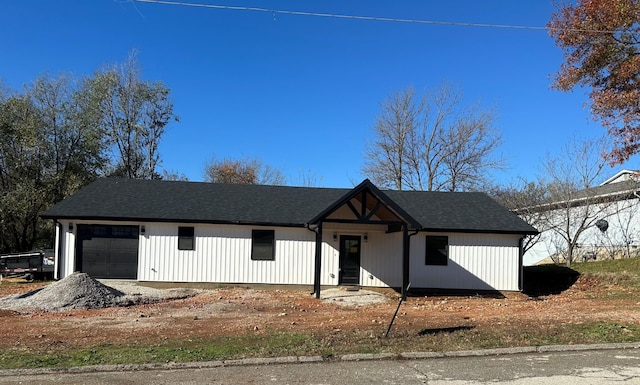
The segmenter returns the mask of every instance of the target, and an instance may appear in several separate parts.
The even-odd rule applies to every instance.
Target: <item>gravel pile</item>
[[[325,302],[330,302],[342,306],[363,306],[381,303],[388,301],[389,297],[377,292],[365,290],[351,291],[346,290],[343,288],[330,288],[321,290],[321,299]]]
[[[78,309],[93,309],[117,306],[126,306],[145,303],[152,303],[164,300],[184,298],[195,294],[193,290],[167,291],[137,287],[132,284],[122,286],[128,289],[128,293],[102,283],[85,273],[76,272],[44,288],[27,293],[0,298],[0,309],[6,309],[19,311],[33,309],[49,311],[60,311]]]

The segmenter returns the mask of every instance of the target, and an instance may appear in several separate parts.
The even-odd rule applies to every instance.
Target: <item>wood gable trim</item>
[[[308,224],[317,225],[323,222],[351,223],[372,224],[404,224],[410,229],[415,230],[419,230],[422,226],[396,203],[380,190],[369,180],[365,180],[342,197],[336,201],[308,222]],[[334,213],[341,208],[346,206],[355,217],[351,219],[344,219],[328,218]],[[378,215],[382,215],[385,210],[388,217],[390,213],[394,218],[385,218],[375,219],[374,216]],[[354,204],[354,200],[361,204]]]

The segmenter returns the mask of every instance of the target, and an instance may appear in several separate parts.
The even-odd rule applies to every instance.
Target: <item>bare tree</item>
[[[183,173],[175,170],[171,170],[163,169],[161,174],[161,178],[162,180],[173,181],[189,181],[189,178]]]
[[[305,170],[301,169],[296,182],[295,185],[303,187],[315,187],[320,186],[321,182],[323,178],[316,173],[310,170]]]
[[[597,180],[601,178],[606,165],[601,155],[607,150],[608,144],[605,139],[580,141],[574,140],[568,144],[561,153],[554,157],[549,155],[543,163],[545,173],[542,177],[549,191],[549,204],[538,208],[545,213],[544,221],[545,227],[555,234],[556,238],[562,240],[564,244],[560,249],[568,267],[575,259],[575,251],[579,244],[579,240],[586,230],[593,227],[598,220],[611,215],[610,209],[611,203],[598,194],[593,188]]]
[[[546,214],[538,209],[540,206],[548,201],[548,190],[546,186],[534,182],[530,182],[523,179],[517,184],[512,184],[506,187],[495,187],[488,189],[489,193],[496,201],[516,214],[521,218],[539,231],[539,233],[534,235],[527,235],[523,241],[523,253],[525,253],[540,241],[541,235],[545,229],[546,223]]]
[[[491,111],[482,111],[477,108],[465,108],[462,104],[462,94],[445,82],[440,88],[429,91],[422,97],[418,97],[412,87],[395,93],[382,103],[374,128],[375,140],[368,143],[364,154],[365,160],[362,171],[380,186],[389,188],[436,191],[447,191],[470,190],[485,182],[489,170],[502,168],[504,162],[492,155],[501,143],[501,136],[493,125],[494,115]]]
[[[285,185],[286,179],[280,171],[268,165],[263,164],[260,160],[254,158],[236,159],[231,159],[227,158],[220,160],[213,158],[206,163],[204,171],[204,179],[209,182],[216,183],[247,184],[274,185]]]
[[[367,146],[363,171],[382,187],[394,188],[398,190],[403,190],[403,182],[406,177],[404,174],[410,149],[410,137],[416,135],[420,115],[423,109],[422,102],[417,100],[413,88],[409,87],[403,91],[394,93],[382,104],[380,113],[376,119],[374,129],[376,140]]]
[[[169,96],[170,91],[161,82],[153,83],[140,80],[140,71],[133,52],[125,63],[120,66],[116,66],[102,73],[98,73],[91,81],[93,91],[94,103],[102,119],[101,125],[106,131],[119,156],[113,174],[134,179],[151,179],[160,177],[156,169],[159,162],[158,146],[167,126],[171,120],[179,120],[173,112],[173,105]]]
[[[501,143],[501,136],[492,128],[493,113],[486,111],[472,111],[458,119],[443,134],[442,144],[444,148],[442,160],[444,167],[443,174],[449,191],[473,190],[487,181],[483,170],[492,169],[496,170],[505,168],[505,162],[500,158],[493,155]]]
[[[444,83],[438,88],[427,91],[421,102],[422,109],[419,124],[415,133],[410,136],[410,152],[406,160],[409,171],[406,176],[406,184],[413,190],[421,190],[434,191],[447,190],[447,181],[445,175],[445,167],[444,160],[451,149],[447,141],[446,134],[449,129],[452,117],[456,115],[456,110],[462,102],[462,97],[461,93],[453,89],[449,83]]]

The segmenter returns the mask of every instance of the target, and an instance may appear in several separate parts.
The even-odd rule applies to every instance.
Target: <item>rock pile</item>
[[[115,306],[125,304],[125,293],[101,283],[85,273],[74,273],[46,287],[27,293],[8,297],[0,299],[0,308],[13,310],[32,309],[38,309],[50,311],[57,311],[77,309],[91,309]]]

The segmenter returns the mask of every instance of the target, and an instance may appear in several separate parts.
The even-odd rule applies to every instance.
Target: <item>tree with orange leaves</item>
[[[615,146],[606,156],[611,164],[618,164],[628,160],[630,156],[640,152],[640,0],[577,0],[576,4],[561,5],[553,15],[547,26],[556,43],[564,52],[564,61],[554,80],[553,87],[566,92],[576,87],[587,87],[591,89],[589,96],[592,115],[602,124],[615,139]]]

